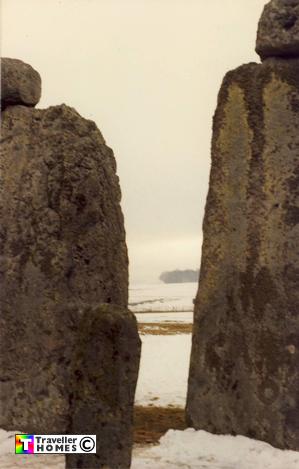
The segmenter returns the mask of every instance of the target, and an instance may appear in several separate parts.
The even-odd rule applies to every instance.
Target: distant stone
[[[260,56],[262,60],[268,57],[299,57],[299,0],[273,0],[265,5],[263,13],[259,22],[258,29],[256,47],[256,51]]]
[[[163,282],[167,284],[172,283],[181,283],[198,282],[199,274],[199,270],[185,269],[187,270],[176,270],[172,271],[164,272],[160,275],[159,279]]]
[[[33,107],[39,102],[41,95],[41,79],[39,73],[36,71],[29,65],[18,59],[2,58],[1,61],[1,107],[2,109],[10,105],[23,105]]]

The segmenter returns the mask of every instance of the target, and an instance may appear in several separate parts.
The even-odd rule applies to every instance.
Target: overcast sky
[[[96,122],[108,144],[114,150],[122,189],[122,208],[124,212],[130,260],[130,278],[132,283],[157,282],[160,272],[167,270],[199,267],[202,238],[201,228],[208,185],[212,118],[221,81],[227,71],[244,63],[260,60],[254,51],[257,25],[265,0],[17,0],[2,0],[1,29],[2,55],[21,59],[29,63],[41,74],[43,87],[39,108],[64,103],[76,108],[81,115]]]

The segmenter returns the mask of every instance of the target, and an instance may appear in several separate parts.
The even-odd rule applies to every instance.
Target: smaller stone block
[[[105,468],[114,469],[129,469],[131,462],[131,451],[133,443],[133,418],[134,398],[139,366],[141,342],[138,335],[136,319],[132,313],[125,309],[110,305],[102,305],[86,307],[78,325],[77,341],[73,355],[70,402],[70,409],[71,421],[68,433],[73,434],[97,434],[97,454],[74,454],[66,457],[66,469],[80,468],[93,469]]]
[[[299,0],[273,0],[265,5],[258,27],[256,47],[256,51],[260,56],[262,60],[266,59],[268,57],[299,57]]]
[[[5,58],[1,58],[1,108],[3,109],[10,105],[23,105],[33,107],[39,102],[41,95],[41,79],[39,73],[29,65],[18,59]]]

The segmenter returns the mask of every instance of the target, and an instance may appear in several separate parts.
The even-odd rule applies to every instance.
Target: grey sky
[[[2,55],[21,59],[31,64],[42,75],[43,91],[39,107],[65,103],[77,109],[83,116],[96,122],[108,144],[115,152],[123,195],[122,206],[124,211],[130,259],[131,282],[156,282],[161,271],[177,268],[199,268],[202,235],[201,227],[208,184],[212,117],[215,109],[218,91],[224,75],[228,70],[247,62],[260,60],[254,51],[257,25],[265,0],[13,0],[2,0]]]

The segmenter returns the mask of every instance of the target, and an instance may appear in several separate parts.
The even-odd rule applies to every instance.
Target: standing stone
[[[71,387],[74,391],[70,403],[70,407],[72,419],[69,433],[78,434],[97,434],[97,455],[91,455],[79,454],[68,457],[67,468],[76,468],[97,469],[102,467],[122,469],[130,467],[131,459],[131,449],[133,442],[132,430],[133,418],[132,411],[134,403],[136,378],[138,371],[138,363],[135,352],[139,350],[139,341],[136,331],[136,322],[133,313],[127,311],[122,308],[107,305],[92,308],[88,308],[78,324],[80,332],[73,361],[73,370],[72,377],[74,381]]]
[[[127,310],[128,292],[128,262],[123,217],[120,206],[121,196],[114,157],[94,123],[84,119],[73,109],[64,105],[38,110],[21,105],[6,107],[2,115],[2,126],[0,200],[0,311],[1,345],[0,428],[40,434],[53,433],[98,434],[98,452],[96,456],[77,455],[67,460],[67,468],[80,467],[122,469],[129,468],[131,455],[133,403],[139,363],[140,345],[135,317]]]
[[[204,221],[204,237],[199,285],[195,306],[194,327],[186,413],[189,426],[217,433],[240,434],[266,441],[279,448],[299,450],[299,309],[298,278],[299,270],[298,230],[299,208],[298,203],[299,157],[299,58],[286,59],[270,58],[261,63],[244,65],[226,75],[219,94],[213,129],[211,177]]]

